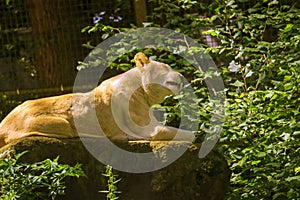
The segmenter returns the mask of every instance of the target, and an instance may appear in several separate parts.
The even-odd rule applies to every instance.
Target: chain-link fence
[[[31,89],[52,87],[67,87],[72,85],[74,80],[77,62],[84,59],[90,51],[81,45],[89,40],[90,35],[81,33],[82,28],[86,26],[91,25],[102,18],[111,22],[118,26],[129,26],[131,23],[136,24],[135,12],[127,12],[133,9],[135,1],[105,0],[56,0],[52,1],[34,0],[8,0],[4,1],[0,1],[0,19],[1,23],[0,30],[0,91],[21,91]],[[55,80],[55,82],[46,82],[46,80]],[[60,69],[53,73],[52,69]],[[50,75],[55,77],[45,77]]]

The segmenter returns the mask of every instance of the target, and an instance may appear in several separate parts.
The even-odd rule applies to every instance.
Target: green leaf
[[[210,35],[215,37],[219,35],[219,32],[216,30],[206,30],[208,31],[203,31],[202,34],[206,35]]]
[[[289,181],[294,181],[295,180],[300,182],[300,176],[292,176],[294,177],[289,177],[285,179],[286,181],[291,182]]]
[[[292,77],[291,75],[288,75],[284,76],[284,81],[290,81]]]
[[[106,33],[104,34],[100,37],[104,40],[108,38],[109,36],[110,35]]]
[[[265,19],[267,16],[268,15],[262,14],[253,14],[252,16],[259,19]]]
[[[287,91],[291,90],[293,87],[294,86],[292,82],[289,82],[284,85],[284,90]]]
[[[274,94],[270,100],[272,101],[278,98],[278,94]]]
[[[266,153],[264,152],[259,152],[257,155],[257,157],[262,158],[260,157],[265,157],[266,155]]]
[[[89,35],[91,32],[93,32],[97,31],[97,27],[95,26],[91,28],[88,30]]]
[[[244,85],[244,83],[239,81],[240,80],[236,80],[232,85],[236,86],[237,87],[243,87]]]
[[[295,173],[296,174],[300,172],[300,166],[294,169]]]
[[[252,160],[251,165],[257,165],[262,162],[260,161],[262,160],[255,160],[257,161],[253,161]]]
[[[294,25],[295,24],[287,24],[286,26],[282,31],[285,33],[290,32],[292,29]]]
[[[83,28],[82,28],[81,32],[83,33],[87,31],[91,28],[91,26],[87,26]]]

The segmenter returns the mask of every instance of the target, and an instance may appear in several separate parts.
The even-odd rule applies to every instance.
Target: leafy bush
[[[9,152],[5,152],[4,154],[0,155],[0,198],[6,200],[11,200],[22,199],[26,200],[35,199],[55,199],[58,195],[63,195],[66,187],[64,181],[65,177],[77,177],[84,176],[84,173],[81,168],[81,164],[77,164],[73,167],[65,164],[59,164],[58,161],[59,157],[53,160],[47,159],[43,161],[31,164],[19,163],[18,161],[22,155],[23,155],[27,152],[20,153],[12,157],[8,156]]]
[[[228,88],[227,117],[223,139],[225,152],[232,170],[232,183],[231,192],[228,199],[296,199],[300,194],[300,177],[298,172],[300,160],[298,155],[300,148],[298,141],[299,137],[299,87],[300,79],[299,44],[300,40],[299,11],[293,4],[289,5],[281,4],[277,1],[260,1],[252,5],[249,1],[248,8],[233,0],[218,4],[217,12],[208,19],[212,22],[217,21],[217,25],[205,33],[218,37],[220,45],[216,47],[208,48],[208,52],[226,59],[222,68],[224,80]]]

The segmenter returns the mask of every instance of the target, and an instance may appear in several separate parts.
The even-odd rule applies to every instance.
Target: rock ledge
[[[192,199],[215,200],[224,199],[225,194],[229,186],[230,172],[225,159],[220,153],[213,151],[203,159],[198,159],[199,145],[190,145],[187,151],[181,157],[171,164],[166,167],[156,171],[144,173],[130,173],[119,171],[115,171],[118,176],[121,180],[117,185],[121,192],[120,199],[129,200],[180,200],[185,199],[194,200]],[[9,150],[19,153],[28,150],[29,152],[22,157],[21,162],[26,162],[30,163],[40,161],[49,158],[53,159],[60,155],[60,163],[66,163],[72,165],[80,162],[87,176],[78,179],[74,178],[69,178],[65,181],[67,186],[66,195],[59,198],[60,199],[80,200],[85,199],[92,200],[105,199],[105,194],[97,192],[106,189],[106,178],[101,175],[105,169],[105,165],[101,163],[90,154],[82,143],[80,139],[59,139],[40,137],[31,137],[16,141],[0,149],[0,153]],[[168,151],[172,148],[173,150],[181,146],[187,144],[182,142],[169,142],[169,146],[165,148],[166,142],[160,142],[134,141],[136,142],[122,143],[117,145],[129,151],[142,153],[151,151],[155,152],[159,149],[164,148]]]

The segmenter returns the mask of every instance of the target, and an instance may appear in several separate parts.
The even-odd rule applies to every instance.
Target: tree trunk
[[[63,12],[67,12],[67,9],[63,9],[62,4],[65,1],[41,0],[27,0],[27,4],[30,17],[34,43],[35,45],[35,64],[37,72],[37,78],[39,83],[39,87],[56,87],[72,85],[75,75],[75,65],[72,54],[72,44],[70,39],[71,33],[64,25],[62,16]],[[68,16],[68,14],[64,14],[64,16]]]

